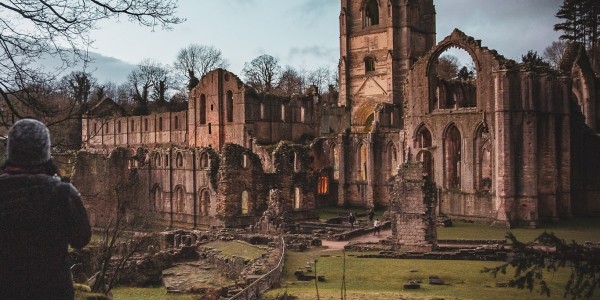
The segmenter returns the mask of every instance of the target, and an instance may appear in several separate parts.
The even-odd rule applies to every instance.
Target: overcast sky
[[[278,58],[281,64],[309,70],[321,66],[337,67],[339,55],[339,42],[338,19],[341,0],[179,0],[178,15],[188,20],[184,23],[177,25],[170,31],[157,30],[153,31],[129,23],[125,20],[100,23],[100,29],[91,32],[95,42],[93,51],[105,56],[97,59],[95,76],[104,81],[108,73],[113,72],[108,78],[116,82],[125,81],[127,69],[122,66],[115,72],[106,65],[119,65],[119,60],[134,65],[147,57],[171,65],[180,49],[192,43],[214,46],[222,51],[224,56],[230,62],[230,70],[240,75],[245,63],[262,54],[269,54]],[[544,48],[559,38],[559,33],[553,31],[553,25],[559,21],[554,16],[563,0],[436,0],[435,4],[437,13],[437,41],[441,40],[457,28],[469,35],[481,40],[483,45],[496,50],[505,57],[517,60],[530,49],[543,53]]]

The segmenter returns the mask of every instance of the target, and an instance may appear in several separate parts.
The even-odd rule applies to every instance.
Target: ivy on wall
[[[204,152],[206,152],[208,155],[210,163],[209,164],[209,178],[211,186],[213,190],[217,190],[218,186],[218,181],[219,177],[218,173],[220,164],[220,160],[218,152],[214,149],[210,147],[203,147],[205,148],[201,148],[198,152],[200,154]]]

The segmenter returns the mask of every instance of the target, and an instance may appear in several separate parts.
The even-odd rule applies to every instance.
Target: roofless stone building
[[[456,29],[435,46],[435,8],[432,0],[341,0],[340,27],[339,96],[323,98],[314,87],[303,95],[284,97],[256,93],[231,72],[219,68],[206,74],[191,93],[187,110],[138,116],[127,115],[108,99],[91,109],[83,125],[84,149],[80,152],[73,179],[81,191],[94,223],[101,224],[113,215],[119,198],[111,187],[133,176],[139,184],[136,199],[128,199],[137,210],[150,212],[157,220],[171,225],[188,227],[208,225],[242,226],[256,223],[272,201],[279,202],[294,219],[312,218],[314,207],[329,205],[371,207],[386,207],[410,199],[391,199],[399,166],[407,162],[422,162],[425,176],[435,184],[437,212],[456,217],[476,219],[503,225],[536,226],[539,222],[585,214],[600,214],[600,128],[599,80],[591,69],[584,48],[572,44],[564,55],[560,72],[552,72],[517,63],[483,46],[481,42]],[[441,77],[439,58],[447,49],[463,49],[472,60],[474,75],[463,79]]]

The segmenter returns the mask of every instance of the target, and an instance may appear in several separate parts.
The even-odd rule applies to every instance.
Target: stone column
[[[494,72],[494,124],[493,135],[495,175],[495,202],[496,218],[493,224],[497,226],[510,226],[510,222],[514,219],[513,210],[515,198],[514,175],[514,153],[512,144],[511,129],[511,112],[509,86],[509,78],[511,75],[507,69]]]
[[[374,194],[374,186],[376,182],[375,177],[375,153],[374,145],[375,147],[374,137],[377,134],[370,132],[367,136],[366,145],[368,150],[367,153],[367,177],[366,196],[365,203],[368,208],[373,208],[375,203]],[[379,170],[380,172],[383,170]]]
[[[520,222],[524,225],[534,227],[538,224],[538,160],[539,156],[538,141],[538,124],[536,107],[535,102],[538,91],[535,87],[533,74],[527,73],[522,75],[521,80],[521,99],[523,107],[523,114],[522,141],[515,140],[512,144],[518,141],[522,143],[520,151],[521,161],[522,171],[521,182],[516,183],[519,187],[519,198],[518,205],[514,206],[518,210]]]
[[[337,140],[338,154],[339,161],[338,162],[338,175],[339,173],[338,182],[338,206],[344,206],[346,202],[346,194],[347,196],[346,190],[347,186],[346,179],[346,170],[345,165],[348,143],[348,135],[346,131],[338,136]]]
[[[571,169],[570,165],[571,157],[571,137],[569,105],[571,90],[571,81],[567,78],[561,78],[560,103],[561,107],[557,110],[562,113],[559,117],[560,121],[559,125],[561,129],[559,133],[560,141],[557,147],[560,154],[558,161],[559,162],[558,171],[559,189],[560,193],[557,201],[559,217],[564,218],[568,218],[572,217],[571,182]]]

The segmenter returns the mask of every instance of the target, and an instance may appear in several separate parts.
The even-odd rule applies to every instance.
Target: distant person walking
[[[368,212],[367,214],[368,216],[369,223],[373,222],[374,214],[374,210],[372,207]]]
[[[379,235],[380,233],[381,226],[381,222],[377,219],[373,222],[374,231],[373,235]]]
[[[22,119],[13,124],[8,133],[7,158],[1,167],[0,188],[0,299],[74,299],[74,294],[68,259],[68,246],[75,248],[82,248],[90,241],[91,233],[89,221],[79,193],[72,184],[62,182],[58,176],[58,170],[50,156],[51,143],[48,128],[42,123],[32,119]]]
[[[352,231],[354,228],[354,223],[356,222],[356,218],[352,212],[351,212],[348,217],[348,222],[350,223],[351,229]]]

